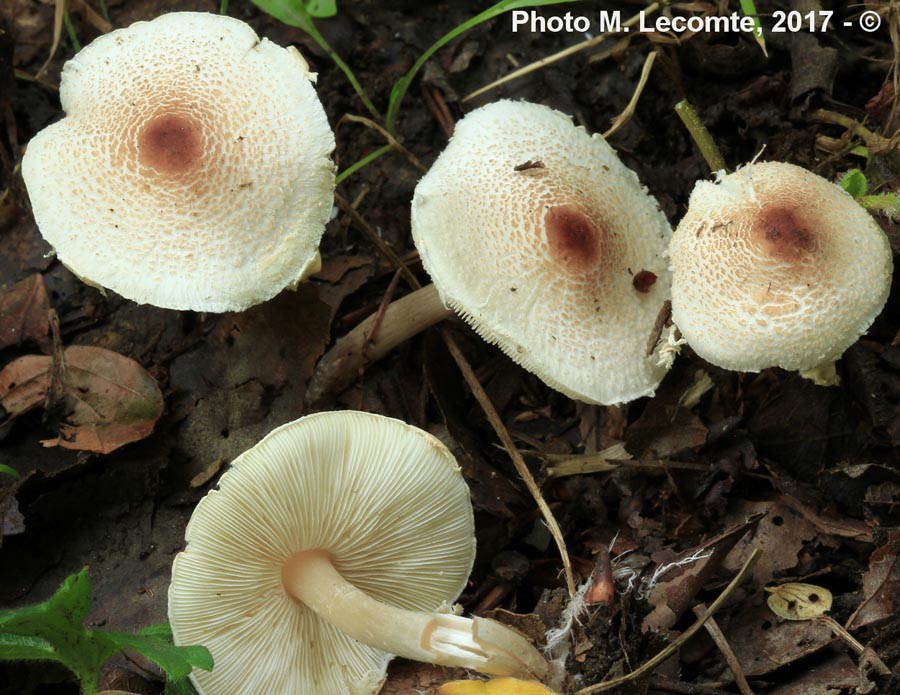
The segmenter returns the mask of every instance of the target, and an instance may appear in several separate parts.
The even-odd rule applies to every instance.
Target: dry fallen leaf
[[[63,351],[64,369],[55,369],[52,357],[27,356],[14,361],[0,371],[0,427],[22,414],[44,404],[59,418],[59,437],[41,442],[46,445],[100,453],[109,453],[125,444],[139,440],[149,435],[163,411],[163,397],[155,380],[138,363],[117,353],[101,348],[82,346],[72,346]],[[53,373],[59,374],[59,383],[53,383]]]
[[[491,679],[486,681],[473,680],[453,681],[443,684],[438,691],[438,695],[555,695],[554,691],[548,689],[540,683],[504,677]]]
[[[861,576],[865,600],[851,621],[852,628],[857,628],[874,623],[888,620],[897,614],[900,603],[900,531],[894,530],[889,533],[889,541],[874,551],[869,560],[869,569]]]
[[[38,345],[43,352],[49,352],[51,344],[49,333],[48,312],[50,308],[49,301],[42,274],[36,273],[0,293],[0,349],[10,346],[16,346],[26,342],[32,342]]]
[[[780,617],[786,620],[809,620],[817,618],[828,612],[832,605],[832,594],[828,589],[815,585],[803,583],[788,583],[773,587],[765,587],[765,591],[769,594],[767,602],[771,610]]]

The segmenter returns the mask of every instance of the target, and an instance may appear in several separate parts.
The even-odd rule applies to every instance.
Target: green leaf
[[[182,679],[174,679],[167,680],[164,695],[198,695],[190,680],[184,678]]]
[[[12,641],[12,635],[24,638],[23,645],[30,642],[33,649],[44,648],[48,659],[61,662],[81,680],[84,693],[91,695],[97,692],[100,667],[118,649],[103,637],[102,633],[91,633],[82,624],[90,606],[90,584],[86,569],[65,579],[58,591],[45,602],[17,609],[0,611],[0,633],[7,635],[6,641]],[[45,649],[47,644],[51,645],[51,649]]]
[[[865,175],[860,169],[851,169],[845,173],[840,182],[841,187],[854,198],[857,199],[867,194],[867,180]]]
[[[172,681],[184,680],[194,667],[211,670],[214,664],[210,652],[203,646],[174,646],[171,627],[165,623],[147,627],[136,634],[104,631],[88,631],[82,623],[90,607],[90,583],[86,570],[69,576],[53,596],[45,602],[16,609],[0,611],[0,660],[48,660],[61,662],[79,678],[85,695],[97,693],[100,670],[108,658],[123,648],[133,649],[158,664]],[[189,685],[174,684],[172,692],[176,695],[192,695]]]
[[[569,2],[573,0],[502,0],[486,10],[467,21],[460,24],[443,36],[424,52],[408,72],[395,83],[392,89],[386,119],[386,126],[389,133],[395,134],[396,121],[400,105],[411,83],[419,71],[434,53],[459,35],[480,24],[499,15],[511,10],[559,4],[565,2]]]
[[[45,602],[19,608],[0,611],[0,630],[7,632],[34,631],[34,635],[56,626],[69,626],[74,623],[80,624],[87,613],[90,605],[90,586],[86,568],[80,572],[67,577],[54,595]]]
[[[21,475],[14,469],[6,465],[0,463],[0,473],[4,473],[9,475],[17,480],[21,480]]]
[[[754,0],[740,0],[740,5],[744,15],[752,18],[754,26],[753,32],[755,40],[760,47],[765,56],[768,57],[765,40]]]
[[[58,656],[50,643],[44,639],[8,633],[0,633],[0,660],[44,660],[59,661]]]
[[[337,12],[337,5],[336,0],[303,0],[306,10],[312,17],[319,18],[327,18],[336,16]]]
[[[350,68],[331,47],[321,33],[316,28],[312,16],[332,16],[337,11],[336,0],[252,0],[258,7],[283,23],[302,29],[325,51],[337,66],[345,75],[352,87],[368,110],[376,120],[380,120],[380,114],[365,93],[361,85]],[[331,14],[323,14],[331,9],[335,11]]]
[[[311,13],[307,9],[304,3],[299,0],[251,0],[255,5],[282,23],[302,29],[311,34],[314,30]]]
[[[174,679],[184,678],[196,667],[211,671],[213,667],[213,659],[207,648],[200,646],[175,646],[172,642],[171,630],[168,625],[156,625],[145,629],[136,634],[115,632],[102,632],[104,636],[119,649],[131,648],[159,665],[168,676]]]

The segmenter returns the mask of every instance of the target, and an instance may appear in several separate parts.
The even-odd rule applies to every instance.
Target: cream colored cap
[[[210,649],[216,664],[211,672],[195,670],[192,679],[202,695],[274,694],[333,695],[376,691],[391,656],[351,639],[286,593],[282,583],[282,564],[300,550],[326,549],[340,574],[358,588],[379,601],[410,610],[435,610],[457,598],[471,571],[475,550],[473,514],[467,486],[451,453],[436,438],[401,421],[362,412],[344,411],[313,414],[278,428],[235,460],[218,484],[198,505],[186,530],[187,548],[175,558],[169,595],[169,617],[177,644],[201,644]]]
[[[64,66],[60,94],[66,118],[40,132],[28,145],[22,168],[37,225],[62,262],[80,277],[136,301],[169,308],[214,311],[240,310],[266,300],[309,274],[318,261],[317,248],[332,207],[334,183],[334,137],[312,84],[315,78],[298,52],[259,39],[248,25],[231,17],[188,12],[167,14],[99,37]]]
[[[666,370],[656,364],[658,356],[644,354],[658,315],[669,295],[670,279],[665,252],[672,230],[657,204],[602,138],[573,125],[569,117],[545,106],[525,102],[499,101],[472,112],[457,124],[454,137],[416,189],[412,210],[412,233],[424,264],[445,304],[462,315],[482,336],[554,388],[577,400],[612,405],[654,393]]]
[[[791,370],[807,370],[839,357],[870,325],[887,300],[892,272],[892,255],[888,240],[871,216],[837,185],[792,164],[769,162],[749,165],[732,174],[722,176],[717,183],[698,182],[690,198],[689,209],[673,236],[670,252],[673,272],[672,305],[674,322],[696,353],[715,365],[734,370],[756,371],[776,365]]]

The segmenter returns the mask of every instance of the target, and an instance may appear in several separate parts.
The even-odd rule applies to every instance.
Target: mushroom
[[[698,182],[690,198],[688,211],[675,232],[670,249],[673,276],[672,309],[674,323],[697,354],[709,362],[728,369],[756,372],[774,365],[826,381],[835,361],[871,324],[887,300],[892,275],[892,253],[886,236],[871,216],[841,188],[808,171],[792,164],[768,162],[748,165],[734,173],[720,176],[716,183]]]
[[[247,24],[226,16],[185,12],[168,14],[101,36],[71,59],[63,69],[60,94],[66,116],[31,139],[21,166],[38,227],[63,263],[88,283],[109,288],[130,299],[167,308],[222,311],[243,309],[265,300],[318,270],[318,245],[332,207],[334,183],[334,137],[312,84],[316,78],[295,48],[285,49],[257,36]]]
[[[375,692],[392,654],[443,665],[461,666],[493,674],[545,678],[550,674],[547,662],[524,637],[496,622],[482,618],[466,619],[447,611],[466,583],[474,557],[473,515],[468,490],[453,456],[435,437],[397,420],[363,412],[343,411],[310,415],[278,428],[235,460],[218,484],[197,506],[186,531],[187,546],[174,560],[168,610],[176,644],[202,644],[211,650],[216,665],[212,672],[195,671],[192,678],[201,694],[276,693],[315,695]]]
[[[545,106],[524,102],[500,101],[473,111],[459,122],[451,142],[417,186],[412,206],[412,233],[424,265],[436,287],[395,313],[398,320],[421,314],[436,320],[455,311],[486,339],[552,387],[573,398],[589,403],[620,404],[653,393],[667,370],[658,364],[658,347],[647,354],[648,342],[669,294],[670,279],[666,251],[672,230],[657,204],[599,134],[590,136],[563,114]],[[364,327],[343,340],[325,360],[310,388],[310,397],[318,398],[338,371],[354,376],[366,348]],[[388,331],[386,314],[381,328],[397,342],[427,326],[407,320],[402,330],[392,323]],[[380,354],[393,345],[382,341],[368,353]]]

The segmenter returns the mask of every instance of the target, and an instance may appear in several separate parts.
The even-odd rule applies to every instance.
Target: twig
[[[655,691],[667,693],[672,693],[676,695],[733,695],[730,692],[711,686],[688,683],[684,683],[666,678],[655,676],[650,678],[649,686],[651,691]]]
[[[335,203],[344,213],[348,214],[356,227],[364,233],[367,237],[390,262],[393,266],[401,271],[408,284],[415,289],[419,289],[421,284],[396,253],[365,220],[350,203],[339,194],[335,192]]]
[[[431,111],[447,138],[452,137],[455,127],[455,121],[439,89],[435,87],[427,88],[423,88],[423,97],[430,111]]]
[[[66,4],[65,0],[56,0],[54,14],[53,32],[51,45],[48,57],[36,73],[34,79],[38,82],[49,66],[56,52],[60,42],[62,34],[62,30],[66,13]]]
[[[821,615],[816,618],[818,622],[825,625],[831,629],[834,634],[840,638],[860,656],[866,656],[869,664],[876,673],[883,676],[890,675],[891,671],[875,652],[871,649],[867,650],[865,646],[857,640],[842,626],[835,620],[829,616],[825,615]]]
[[[854,119],[839,113],[823,109],[818,109],[811,112],[809,115],[812,120],[817,122],[841,126],[850,132],[864,140],[869,147],[880,148],[885,149],[889,144],[889,140],[873,132]]]
[[[603,138],[609,138],[631,119],[637,106],[637,103],[645,87],[657,55],[656,51],[651,51],[646,57],[638,83],[629,102],[625,108],[613,121],[612,125],[607,131],[603,133]]]
[[[427,169],[410,150],[405,147],[390,133],[382,126],[372,119],[351,114],[344,114],[337,123],[336,130],[339,129],[344,122],[357,123],[365,126],[377,132],[383,136],[391,147],[401,153],[415,167],[424,173]]]
[[[388,307],[392,301],[402,272],[398,269],[394,274],[387,288],[376,312],[373,317],[371,328],[367,336],[367,344],[375,343],[378,337],[379,331]]]
[[[705,628],[722,654],[735,680],[735,682],[742,695],[755,695],[748,683],[741,666],[722,631],[712,616],[706,623]],[[702,602],[693,607],[694,614],[699,618],[707,608]]]
[[[468,101],[508,82],[541,69],[566,57],[598,45],[611,36],[613,32],[605,32],[597,36],[574,45],[563,50],[534,62],[474,91],[462,98],[463,103]],[[665,3],[661,2],[654,2],[642,11],[645,16],[655,13]],[[629,28],[639,22],[641,13],[634,15],[622,24],[622,28]]]
[[[563,565],[567,588],[570,596],[575,596],[576,586],[569,556],[561,530],[552,512],[543,497],[521,454],[516,447],[510,435],[468,361],[453,338],[446,329],[442,333],[445,344],[456,362],[469,387],[513,462],[517,472],[523,480],[541,512],[559,551]]]
[[[636,670],[624,676],[590,686],[577,691],[574,695],[591,695],[595,693],[607,691],[633,681],[651,671],[669,658],[709,620],[721,606],[728,597],[744,579],[755,564],[761,553],[758,548],[753,551],[736,576],[696,622],[665,648]]]

